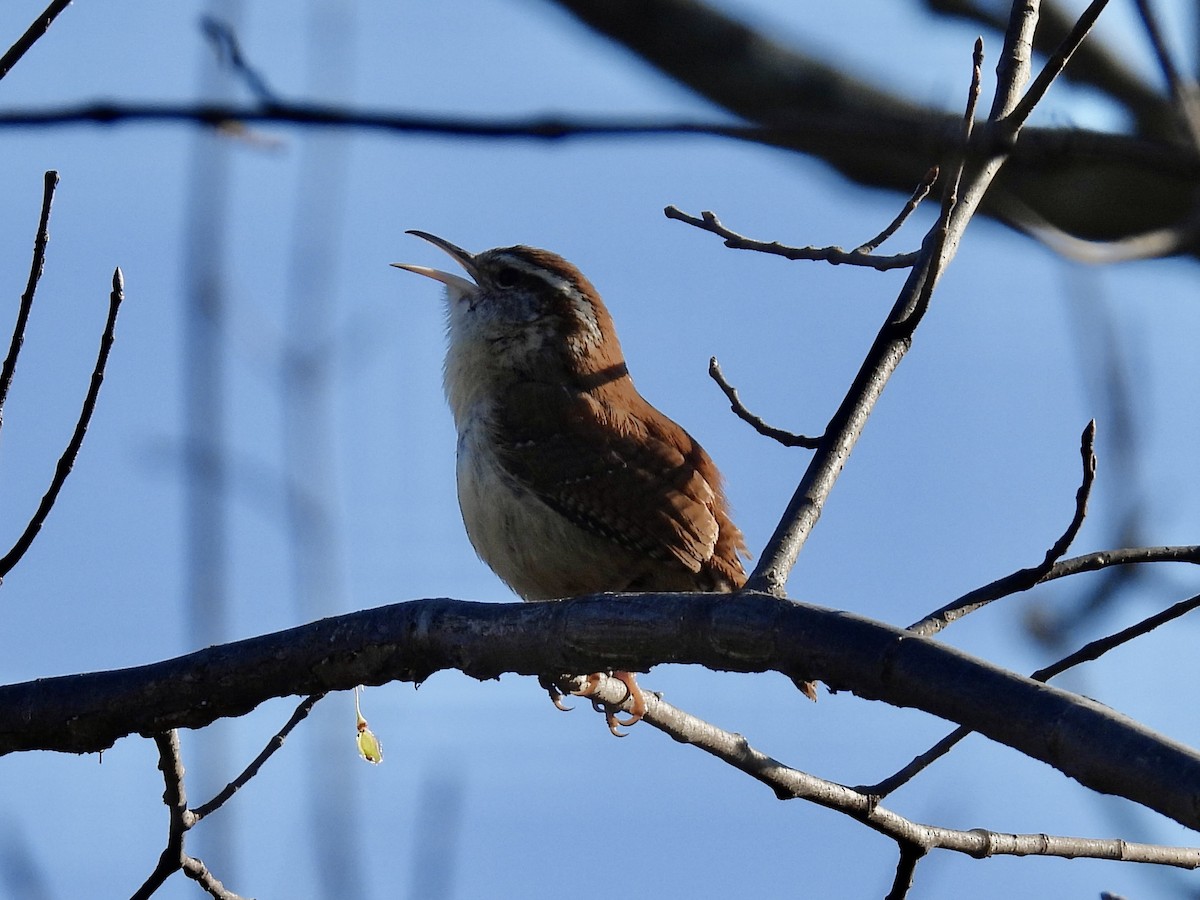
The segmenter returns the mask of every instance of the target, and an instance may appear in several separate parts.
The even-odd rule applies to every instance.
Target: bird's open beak
[[[473,294],[479,289],[476,283],[456,274],[418,265],[399,263],[392,263],[394,267],[404,269],[434,279],[463,294]],[[409,230],[405,233],[414,235],[430,242],[447,253],[467,271],[474,278],[476,272],[473,255],[446,240],[429,233],[417,230]]]

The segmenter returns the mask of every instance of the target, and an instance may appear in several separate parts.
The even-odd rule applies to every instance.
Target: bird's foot
[[[623,720],[617,716],[621,710],[618,706],[593,699],[593,706],[599,711],[603,711],[610,731],[615,737],[624,737],[628,733],[617,730],[621,727],[627,728],[642,720],[647,710],[647,706],[644,695],[637,683],[634,673],[626,671],[615,671],[610,674],[625,686],[627,693],[627,699],[632,701],[628,719]],[[601,684],[601,673],[594,673],[587,676],[585,686],[572,692],[573,695],[591,697]]]

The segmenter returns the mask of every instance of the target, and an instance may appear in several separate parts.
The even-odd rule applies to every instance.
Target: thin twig
[[[1193,610],[1200,606],[1200,594],[1172,606],[1112,635],[1095,640],[1048,666],[1038,670],[1029,676],[1033,681],[1045,682],[1080,664],[1098,659],[1103,654]],[[861,791],[880,798],[888,796],[945,754],[964,738],[972,733],[972,729],[961,725],[892,775],[875,785],[857,787]]]
[[[1012,130],[1013,139],[1025,123],[1035,107],[1041,100],[1051,85],[1061,73],[1076,50],[1090,31],[1096,20],[1107,4],[1109,0],[1094,0],[1081,15],[1068,35],[1050,57],[1024,95],[1009,115],[1005,116],[1005,125]]]
[[[737,390],[726,379],[715,356],[710,358],[709,375],[719,386],[730,402],[732,411],[740,418],[749,424],[759,433],[774,440],[787,447],[798,447],[814,449],[820,445],[820,438],[813,438],[776,428],[768,424],[760,417],[750,412],[741,401]]]
[[[34,246],[33,256],[25,290],[22,295],[8,353],[0,370],[0,426],[3,421],[3,411],[11,385],[38,284],[44,269],[45,253],[49,238],[48,226],[53,198],[59,179],[57,171],[51,170],[44,173],[44,187],[42,205]]]
[[[880,245],[893,236],[927,196],[938,178],[941,169],[936,165],[930,168],[923,179],[914,191],[906,205],[891,223],[881,232],[873,238],[857,247],[852,253],[857,254],[872,254]]]
[[[961,145],[963,149],[950,177],[945,185],[940,216],[931,233],[932,242],[927,240],[923,251],[926,255],[926,272],[920,281],[915,300],[894,323],[914,329],[927,310],[937,283],[953,255],[945,253],[951,238],[951,223],[959,205],[959,192],[966,166],[966,149],[970,144],[976,109],[981,91],[984,50],[982,38],[977,38],[974,46],[972,71],[965,110],[962,118]]]
[[[1147,563],[1172,562],[1200,564],[1200,545],[1182,545],[1178,546],[1140,547],[1098,551],[1057,562],[1043,578],[1042,583],[1060,578],[1082,573],[1097,571],[1111,567]]]
[[[307,696],[297,707],[288,721],[238,777],[228,784],[210,801],[190,811],[191,818],[196,822],[216,811],[255,776],[269,758],[282,747],[288,735],[310,712],[317,702],[324,697],[324,692]]]
[[[1022,569],[999,580],[970,592],[937,610],[910,626],[909,631],[931,637],[958,619],[975,611],[999,598],[1027,590],[1046,579],[1058,560],[1064,555],[1077,535],[1086,516],[1088,501],[1095,477],[1096,461],[1094,446],[1096,429],[1095,420],[1091,420],[1081,435],[1080,450],[1083,466],[1082,480],[1076,494],[1075,508],[1071,521],[1038,565]]]
[[[114,339],[115,324],[120,305],[124,297],[122,272],[118,267],[114,273],[107,320],[91,381],[73,435],[57,464],[54,476],[36,511],[22,534],[4,557],[0,559],[0,580],[9,573],[32,544],[50,512],[80,450],[95,407],[108,358]]]
[[[4,78],[13,67],[23,56],[47,31],[58,15],[70,5],[71,0],[52,0],[48,7],[41,13],[14,44],[0,58],[0,79]]]
[[[890,256],[875,256],[860,249],[848,251],[836,246],[820,247],[795,247],[784,245],[776,241],[766,242],[752,239],[731,230],[722,224],[715,214],[710,211],[702,211],[701,216],[696,217],[682,211],[671,204],[663,209],[667,218],[680,221],[721,237],[726,247],[770,254],[793,260],[825,261],[835,265],[843,264],[858,266],[884,271],[911,267],[919,257],[919,253],[915,252]]]
[[[1002,48],[998,57],[996,69],[997,85],[988,119],[993,122],[998,121],[1014,108],[1028,80],[1031,67],[1031,52],[1040,14],[1040,0],[1019,0],[1011,3]]]
[[[1033,680],[1046,681],[1080,664],[1094,660],[1113,649],[1137,638],[1195,609],[1200,606],[1200,595],[1195,595],[1116,633],[1090,642],[1068,656],[1030,675]]]

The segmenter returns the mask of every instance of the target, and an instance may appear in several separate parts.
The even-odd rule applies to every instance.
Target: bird
[[[710,456],[685,430],[645,400],[634,386],[609,312],[597,290],[578,268],[554,252],[523,245],[500,247],[473,254],[432,233],[408,230],[451,256],[465,275],[407,263],[392,265],[443,283],[446,289],[448,343],[442,381],[457,431],[456,490],[466,531],[478,556],[524,601],[546,601],[599,592],[670,591],[736,592],[747,581],[742,559],[749,558],[743,534],[732,521],[720,474]],[[647,704],[632,672],[610,673],[625,684],[631,701],[628,719],[618,720],[615,707],[607,708],[607,724],[614,735],[643,718]],[[596,673],[578,693],[587,696],[600,682]]]

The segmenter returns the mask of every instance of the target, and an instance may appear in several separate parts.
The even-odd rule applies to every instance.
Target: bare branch
[[[1145,563],[1174,562],[1200,564],[1200,545],[1127,548],[1099,551],[1057,562],[1043,578],[1043,582],[1082,573],[1098,571],[1110,567]]]
[[[288,721],[241,774],[220,791],[212,800],[189,812],[194,823],[216,811],[255,776],[269,758],[282,747],[288,735],[310,712],[317,702],[324,697],[326,693],[316,693],[305,698],[297,707]]]
[[[3,411],[11,385],[38,284],[44,269],[45,253],[49,238],[48,224],[55,190],[59,180],[57,172],[52,170],[45,173],[42,207],[35,239],[32,261],[26,287],[21,299],[8,353],[0,370],[0,426],[3,420]]]
[[[970,173],[971,188],[963,199],[958,198],[958,185],[962,174],[964,157],[960,147],[957,165],[946,186],[942,215],[923,243],[920,260],[913,268],[846,395],[827,428],[821,442],[746,585],[750,588],[784,596],[787,579],[801,550],[821,514],[824,504],[891,376],[909,349],[914,333],[926,310],[934,282],[956,252],[959,238],[1004,159],[999,156]],[[978,41],[973,59],[971,86],[961,126],[963,135],[969,139],[979,87],[982,46]]]
[[[1100,14],[1107,5],[1108,0],[1093,0],[1080,16],[1075,25],[1056,51],[1052,54],[1022,98],[1005,118],[1005,123],[1012,128],[1014,137],[1023,126],[1036,105],[1040,102],[1051,85],[1064,69],[1072,56],[1089,32]]]
[[[1036,566],[1025,568],[962,596],[910,626],[910,630],[924,636],[930,636],[937,633],[958,619],[975,611],[999,598],[1027,590],[1046,579],[1056,563],[1070,547],[1083,524],[1096,470],[1094,447],[1096,427],[1092,419],[1082,432],[1080,450],[1083,463],[1082,481],[1077,491],[1074,515],[1065,530],[1047,552],[1042,562]]]
[[[897,841],[915,860],[932,849],[950,850],[980,857],[999,855],[1032,855],[1123,860],[1176,866],[1189,869],[1200,868],[1200,848],[1176,847],[1131,843],[1120,840],[1054,836],[1043,834],[1004,834],[981,829],[965,831],[920,824],[879,805],[878,798],[790,767],[754,748],[742,735],[729,732],[688,714],[652,694],[646,696],[647,710],[644,720],[678,742],[693,745],[768,786],[780,800],[802,799],[842,813]],[[600,702],[620,705],[627,693],[616,679],[605,679],[596,696]]]
[[[1127,628],[1108,636],[1092,641],[1075,652],[1053,664],[1034,673],[1029,677],[1038,681],[1046,681],[1080,664],[1094,660],[1113,649],[1147,633],[1197,608],[1200,604],[1200,594],[1178,603]]]
[[[1024,678],[935,641],[845,612],[782,600],[773,595],[742,590],[734,603],[722,594],[598,595],[548,603],[475,603],[444,599],[415,601],[345,615],[138,668],[38,680],[0,688],[0,753],[31,749],[90,752],[106,748],[123,735],[205,725],[224,715],[240,715],[270,697],[344,689],[399,680],[423,681],[439,669],[454,668],[481,679],[508,672],[532,675],[567,672],[644,671],[663,662],[700,665],[715,671],[777,671],[789,677],[821,680],[831,687],[955,721],[1050,765],[1097,791],[1118,794],[1192,827],[1200,826],[1200,812],[1191,800],[1200,794],[1200,753],[1152,732],[1099,703]]]
[[[130,900],[148,900],[175,871],[183,871],[185,875],[198,883],[208,893],[219,900],[243,900],[238,895],[227,889],[208,869],[202,861],[187,854],[184,848],[186,834],[200,818],[187,808],[186,791],[184,785],[184,769],[177,730],[172,729],[168,732],[156,733],[153,738],[159,751],[159,770],[163,773],[165,786],[163,801],[170,811],[168,842],[154,871],[132,896]]]
[[[1128,54],[1117,53],[1094,38],[1082,44],[1072,57],[1072,64],[1064,73],[1065,77],[1080,84],[1089,85],[1118,102],[1138,124],[1138,131],[1161,134],[1163,120],[1169,117],[1169,110],[1163,99],[1127,61]],[[1033,35],[1034,49],[1046,56],[1053,54],[1076,22],[1075,14],[1060,3],[1044,0],[1040,5],[1038,26]],[[926,5],[936,14],[961,17],[1002,33],[1006,31],[1009,21],[1002,5],[965,0],[926,0]]]
[[[1031,64],[1033,41],[1040,12],[1040,0],[1014,0],[1010,6],[1009,21],[1005,30],[1003,46],[998,58],[996,68],[997,84],[989,117],[991,121],[999,121],[1014,108],[1022,90],[1028,81]]]
[[[856,248],[853,252],[867,254],[873,253],[878,247],[897,232],[926,197],[936,182],[941,170],[936,165],[931,167],[917,187],[904,207],[892,222],[881,232],[873,238]]]
[[[723,238],[726,246],[732,249],[750,250],[783,257],[790,260],[824,261],[836,265],[843,264],[859,266],[884,271],[910,267],[917,261],[919,254],[915,252],[890,256],[874,256],[860,248],[849,252],[836,246],[820,247],[794,247],[781,244],[777,241],[765,242],[752,239],[739,234],[725,227],[712,211],[703,211],[698,219],[670,204],[664,210],[665,217],[683,222]]]
[[[32,544],[53,507],[80,450],[95,407],[108,358],[114,339],[115,324],[120,305],[124,297],[122,272],[118,267],[114,273],[107,320],[91,381],[73,434],[57,465],[53,479],[34,514],[24,531],[4,557],[0,559],[0,579],[8,574]]]
[[[726,380],[716,357],[712,357],[710,361],[709,374],[725,394],[731,405],[732,411],[740,418],[752,426],[760,434],[770,438],[788,447],[816,448],[820,443],[820,439],[808,437],[776,428],[768,424],[760,417],[750,412],[741,401],[737,389]]]
[[[1046,667],[1031,674],[1030,678],[1035,681],[1044,682],[1080,664],[1098,659],[1103,654],[1193,610],[1200,605],[1200,594],[1172,606],[1112,635],[1091,642],[1069,655]],[[973,731],[969,727],[960,727],[946,736],[928,750],[919,755],[891,776],[875,785],[857,788],[874,796],[885,797],[910,780],[946,753]]]
[[[226,888],[210,871],[200,859],[190,856],[185,856],[181,868],[185,875],[198,883],[209,894],[219,900],[244,900],[241,896]]]
[[[52,0],[48,7],[40,14],[22,35],[0,58],[0,79],[4,78],[13,67],[36,42],[45,34],[58,15],[70,5],[71,0]]]
[[[908,841],[899,841],[899,856],[895,875],[892,887],[884,900],[904,900],[908,895],[913,883],[917,864],[927,853],[929,849]]]
[[[182,865],[184,836],[190,825],[185,819],[187,812],[186,791],[184,785],[184,768],[181,757],[178,733],[174,728],[169,731],[155,734],[153,738],[159,753],[158,767],[163,776],[165,788],[163,800],[169,811],[169,827],[167,844],[154,870],[142,885],[131,896],[131,900],[147,900]]]

